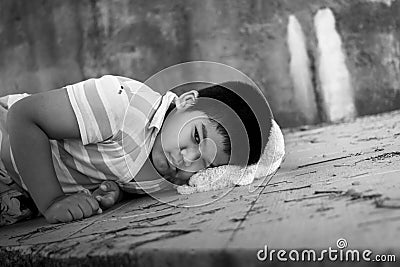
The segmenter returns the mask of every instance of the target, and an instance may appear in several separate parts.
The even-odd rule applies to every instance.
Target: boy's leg
[[[38,213],[37,209],[33,201],[29,196],[29,194],[18,185],[12,179],[5,170],[4,165],[0,158],[0,226],[7,225],[30,218],[35,217]],[[8,97],[0,97],[0,152],[1,150],[1,144],[4,134],[7,134],[5,127],[6,127],[6,122],[8,103]]]

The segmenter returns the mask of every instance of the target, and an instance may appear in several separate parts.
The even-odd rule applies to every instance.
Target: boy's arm
[[[50,146],[49,139],[76,139],[80,138],[80,133],[76,118],[68,98],[66,89],[61,89],[40,93],[27,97],[14,104],[9,110],[7,118],[7,125],[10,142],[15,161],[23,181],[41,213],[46,216],[46,211],[53,204],[66,198],[57,179],[53,164]],[[98,204],[96,200],[82,193],[81,196],[73,198],[71,201],[62,201],[70,205],[66,212],[70,212],[73,218],[92,215],[98,208]],[[79,207],[79,201],[84,202],[83,206]]]

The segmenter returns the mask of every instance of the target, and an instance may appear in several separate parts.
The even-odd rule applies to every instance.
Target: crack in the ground
[[[110,249],[114,248],[115,244],[118,240],[118,238],[129,237],[144,237],[147,235],[153,235],[159,233],[166,233],[162,235],[152,238],[146,240],[140,241],[135,242],[129,245],[128,254],[130,250],[133,250],[138,247],[145,244],[149,243],[163,240],[179,236],[188,234],[194,232],[198,232],[202,230],[198,229],[170,229],[168,230],[161,230],[144,232],[135,234],[136,233],[128,233],[117,235],[112,235],[109,237],[103,237],[100,243],[92,244],[91,245],[90,251],[87,252],[87,257],[96,257],[95,253],[100,249],[106,247]]]
[[[389,152],[385,153],[375,156],[364,159],[365,160],[377,161],[384,160],[386,159],[395,157],[400,156],[400,152],[398,151],[392,151],[394,152]]]
[[[166,234],[159,237],[158,237],[151,239],[137,242],[129,246],[129,249],[134,249],[144,244],[163,240],[173,238],[179,236],[185,235],[194,232],[199,231],[201,231],[197,229],[195,230],[175,230],[159,231],[156,232],[166,232]]]
[[[62,242],[73,239],[87,237],[87,236],[102,235],[106,234],[115,233],[126,230],[130,229],[134,229],[151,228],[169,225],[173,224],[171,222],[167,222],[162,224],[146,225],[134,225],[126,226],[116,229],[110,230],[106,232],[94,232],[85,235],[81,235],[74,237],[72,236],[82,231],[75,232],[68,236],[62,239],[51,242],[36,243],[36,245],[43,244],[61,243]],[[62,225],[41,227],[30,232],[18,235],[11,236],[9,239],[13,239],[17,238],[18,242],[31,238],[36,234],[46,233],[46,232],[51,230],[55,231],[65,224]],[[151,223],[160,219],[161,219],[178,214],[179,212],[171,213],[158,216],[135,221],[134,223],[138,223],[142,222]],[[85,228],[92,226],[95,222],[84,227]]]
[[[82,242],[76,241],[75,243],[70,245],[66,247],[63,247],[57,248],[47,253],[46,257],[57,254],[61,254],[62,255],[67,253],[71,251],[77,247]]]
[[[225,246],[226,246],[231,242],[238,231],[239,230],[243,228],[243,224],[245,220],[246,220],[257,201],[260,197],[262,193],[266,188],[265,186],[264,188],[262,188],[255,199],[255,200],[250,202],[250,206],[248,210],[246,212],[242,219],[238,221],[238,225],[237,226],[232,232]],[[273,177],[273,175],[271,175],[271,176],[267,182],[266,184],[269,184],[271,181]]]
[[[219,210],[225,209],[225,207],[220,207],[218,208],[217,208],[209,210],[203,211],[195,215],[199,215],[212,214]]]
[[[316,162],[309,163],[301,165],[300,164],[297,168],[299,169],[311,166],[320,164],[330,162],[339,160],[347,158],[354,156],[356,155],[352,154],[349,154],[351,155],[348,155],[340,157],[333,158],[329,159]]]
[[[278,190],[264,192],[260,194],[268,194],[280,192],[289,191],[298,190],[306,188],[310,188],[311,186],[311,184],[308,184],[308,185],[296,187],[287,188]]]
[[[170,203],[175,202],[179,200],[179,198],[176,198],[176,199],[168,201],[168,203],[162,202],[161,201],[157,201],[148,205],[139,207],[140,208],[136,208],[129,211],[133,211],[140,210],[150,209],[156,207],[167,205],[167,206],[172,207],[170,206],[175,207],[172,205],[167,204]]]
[[[38,234],[52,232],[57,230],[61,228],[64,224],[62,225],[50,226],[46,226],[40,227],[34,230],[27,233],[16,235],[11,236],[9,239],[17,239],[18,242],[31,238],[35,235]]]
[[[377,208],[381,208],[396,209],[400,209],[400,199],[398,198],[393,199],[395,198],[384,197],[386,198],[381,198],[375,199],[375,204]]]
[[[382,194],[378,193],[370,194],[365,194],[361,192],[359,192],[353,189],[350,189],[340,195],[338,196],[349,196],[351,201],[360,199],[367,200],[374,199],[382,197]]]

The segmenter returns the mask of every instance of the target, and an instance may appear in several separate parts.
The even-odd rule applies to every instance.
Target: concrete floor
[[[48,225],[42,218],[2,228],[0,232],[0,265],[75,266],[202,266],[260,266],[281,264],[275,254],[273,262],[257,260],[257,252],[267,246],[269,251],[283,249],[287,250],[286,259],[291,249],[316,249],[318,254],[325,249],[338,249],[337,241],[342,238],[346,240],[348,246],[342,251],[360,249],[360,254],[367,249],[372,251],[371,259],[380,254],[393,254],[400,259],[400,111],[376,116],[360,118],[353,122],[285,131],[287,156],[282,166],[274,177],[256,181],[253,185],[191,195],[178,195],[175,191],[157,195],[164,202],[148,197],[136,198],[100,215],[70,224]],[[190,208],[175,207],[165,202],[180,206],[198,203],[205,200],[216,200],[208,205]],[[350,262],[336,260],[333,264],[325,253],[323,265],[328,266],[334,264],[348,265]],[[298,264],[298,262],[289,261],[283,264]],[[392,261],[384,266],[396,266]],[[360,261],[358,265],[363,266],[366,262]]]

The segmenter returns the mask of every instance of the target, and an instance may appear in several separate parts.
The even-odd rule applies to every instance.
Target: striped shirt
[[[142,83],[125,77],[107,75],[100,78],[87,80],[71,85],[66,86],[67,94],[78,123],[81,139],[50,140],[53,164],[60,184],[65,193],[72,193],[87,189],[91,190],[97,188],[102,181],[111,180],[117,182],[124,191],[135,193],[151,193],[167,188],[171,184],[162,178],[146,181],[136,182],[134,178],[146,161],[150,153],[157,135],[162,125],[166,112],[170,105],[177,96],[173,92],[168,92],[163,96]],[[16,173],[18,172],[11,152],[11,157]]]

